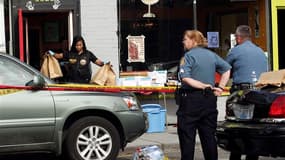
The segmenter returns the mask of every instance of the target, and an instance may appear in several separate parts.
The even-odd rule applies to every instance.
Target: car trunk
[[[272,103],[276,100],[277,97],[283,94],[285,94],[285,88],[275,87],[268,87],[261,90],[241,91],[239,91],[235,92],[228,97],[226,104],[226,118],[230,120],[235,120],[239,121],[248,120],[260,121],[262,119],[266,118],[270,118],[269,114]],[[244,119],[240,117],[238,119],[237,112],[236,108],[240,109],[237,111],[241,112],[241,110],[247,109],[247,113],[249,114],[250,107],[252,107],[252,117],[248,119],[246,118]],[[284,119],[285,117],[279,117]]]

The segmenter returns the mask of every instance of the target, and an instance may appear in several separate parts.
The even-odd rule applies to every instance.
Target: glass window
[[[26,83],[33,79],[33,74],[24,68],[24,66],[22,66],[19,64],[7,58],[5,58],[1,57],[0,62],[0,84],[5,85],[24,86],[25,86]]]
[[[192,4],[186,4],[186,1],[182,0],[177,0],[173,1],[161,1],[151,6],[150,12],[155,16],[151,17],[146,16],[148,6],[141,1],[120,1],[120,34],[121,38],[120,45],[120,56],[121,70],[128,71],[129,66],[133,71],[146,70],[153,70],[153,65],[157,65],[161,66],[159,69],[165,70],[170,68],[178,63],[179,59],[183,56],[184,52],[182,41],[184,31],[192,27],[192,17],[190,13],[189,7],[191,10]],[[128,62],[128,45],[127,36],[140,36],[142,35],[145,37],[144,42],[144,52],[145,62]],[[186,13],[188,14],[181,14]]]

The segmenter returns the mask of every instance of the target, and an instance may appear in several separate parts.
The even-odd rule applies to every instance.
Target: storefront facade
[[[123,0],[111,1],[87,0],[4,0],[6,32],[12,30],[11,35],[6,34],[6,50],[13,49],[10,53],[18,57],[22,54],[24,61],[37,68],[40,68],[40,58],[43,53],[48,50],[61,51],[67,50],[71,44],[73,36],[80,34],[85,38],[87,44],[87,48],[92,51],[95,55],[104,61],[111,61],[117,76],[120,71],[137,70],[151,70],[152,64],[166,64],[166,68],[172,65],[176,65],[184,52],[182,44],[182,38],[183,32],[187,29],[192,29],[196,26],[206,37],[208,32],[216,32],[218,36],[218,46],[211,49],[221,56],[225,58],[229,48],[230,35],[235,32],[236,25],[247,24],[252,28],[253,32],[252,40],[265,51],[268,56],[270,69],[274,69],[283,68],[281,60],[282,58],[280,46],[280,29],[278,33],[278,28],[282,27],[282,23],[277,23],[278,19],[278,15],[283,15],[284,2],[280,0],[196,0],[196,4],[194,8],[194,0],[162,0],[152,5],[150,12],[156,16],[150,17],[144,16],[148,11],[148,6],[144,4],[139,0]],[[128,40],[136,36],[143,37],[144,42],[143,49],[144,56],[142,61],[135,62],[129,61]],[[9,9],[11,9],[11,28],[9,25]],[[22,19],[22,24],[19,25],[19,19]],[[94,65],[92,65],[95,71],[98,68]],[[19,33],[20,26],[22,26],[22,31]],[[12,47],[8,46],[12,43]]]

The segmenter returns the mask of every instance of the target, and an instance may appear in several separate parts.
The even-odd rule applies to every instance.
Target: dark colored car
[[[238,153],[250,155],[285,157],[285,87],[270,87],[270,86],[261,90],[241,91],[234,92],[233,94],[228,97],[226,105],[226,120],[219,123],[218,125],[216,134],[219,147],[220,147],[228,151]]]
[[[58,155],[65,153],[71,160],[112,160],[116,158],[120,148],[124,148],[128,143],[136,139],[146,131],[148,123],[146,115],[142,111],[141,107],[134,94],[129,92],[121,92],[117,91],[109,92],[97,91],[94,85],[64,84],[57,84],[42,75],[35,69],[13,57],[6,54],[0,54],[0,153],[26,152],[33,151],[31,152],[45,151],[52,152]]]

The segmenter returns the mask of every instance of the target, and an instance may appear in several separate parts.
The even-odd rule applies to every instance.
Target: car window
[[[0,58],[0,84],[5,85],[10,85],[23,86],[28,82],[33,79],[33,74],[24,68],[24,66],[22,66],[19,64],[9,59],[5,58]]]

